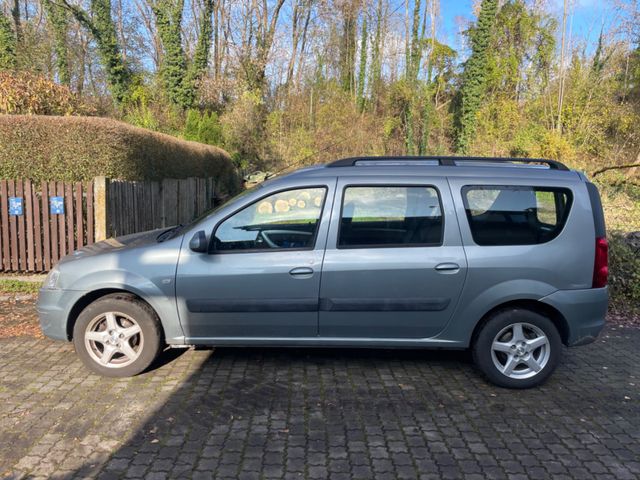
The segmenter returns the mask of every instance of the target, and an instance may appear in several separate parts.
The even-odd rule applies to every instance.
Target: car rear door
[[[323,265],[320,293],[319,336],[324,337],[355,338],[428,338],[437,335],[451,318],[460,296],[466,275],[467,265],[448,183],[445,178],[433,177],[409,178],[356,177],[340,178],[338,182]]]

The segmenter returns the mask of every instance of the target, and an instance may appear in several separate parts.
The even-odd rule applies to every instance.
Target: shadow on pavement
[[[162,367],[174,362],[185,363],[185,374],[164,402],[151,412],[145,412],[146,419],[114,453],[95,464],[89,462],[74,473],[73,477],[98,476],[106,478],[131,477],[163,478],[176,477],[191,478],[195,476],[223,478],[280,478],[286,474],[292,478],[326,478],[355,469],[362,472],[359,478],[373,478],[372,448],[390,453],[390,441],[409,448],[403,428],[415,429],[426,404],[431,408],[440,409],[465,387],[450,382],[483,382],[470,367],[470,356],[467,352],[443,351],[304,348],[271,349],[267,348],[194,349],[181,357],[178,349],[167,349],[146,376],[163,376]]]
[[[59,450],[87,447],[78,467],[66,470],[62,461],[50,477],[149,478],[369,479],[396,478],[504,478],[513,475],[529,478],[555,478],[562,475],[571,478],[637,478],[640,474],[640,404],[637,399],[640,374],[637,349],[638,331],[609,329],[596,344],[566,351],[564,361],[549,382],[540,388],[523,391],[504,390],[488,385],[471,365],[469,352],[402,350],[219,348],[215,350],[192,350],[173,358],[179,351],[168,350],[154,370],[132,379],[113,380],[90,376],[88,380],[104,386],[107,396],[92,393],[91,401],[108,403],[110,410],[98,411],[89,432],[99,436],[104,424],[105,436],[71,447],[61,441]]]

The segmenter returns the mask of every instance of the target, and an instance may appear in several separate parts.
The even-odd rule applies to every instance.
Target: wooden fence
[[[99,177],[96,181],[96,189],[104,188],[106,193],[107,205],[106,215],[107,219],[107,236],[118,236],[157,228],[161,228],[183,223],[187,223],[214,205],[214,178],[208,178],[166,179],[159,182],[153,181],[142,181],[136,182],[104,179],[104,187],[97,184],[102,181]]]
[[[92,189],[91,183],[53,181],[36,184],[28,180],[0,180],[0,231],[1,271],[47,271],[63,256],[94,241],[94,213]]]
[[[137,182],[114,180],[99,177],[90,182],[72,182],[50,181],[37,184],[28,179],[12,180],[0,180],[0,271],[11,272],[47,272],[63,256],[83,246],[109,237],[169,226],[179,223],[185,223],[214,206],[214,182],[212,178],[167,179],[160,182]]]

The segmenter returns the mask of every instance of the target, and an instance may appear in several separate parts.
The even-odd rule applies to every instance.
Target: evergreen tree
[[[200,33],[192,61],[190,63],[183,47],[182,36],[182,25],[184,5],[184,0],[157,0],[152,6],[164,53],[159,73],[167,96],[171,103],[183,109],[191,108],[196,102],[196,83],[206,71],[213,32],[212,23],[214,4],[213,0],[204,0],[204,6],[200,22]]]
[[[222,126],[219,120],[218,114],[215,112],[206,113],[208,112],[201,113],[195,109],[189,109],[186,115],[185,126],[182,134],[185,139],[202,143],[219,146],[223,144],[223,133]]]
[[[158,0],[152,4],[159,36],[162,42],[163,52],[162,62],[160,66],[160,77],[167,96],[171,103],[185,108],[191,106],[193,99],[192,93],[186,84],[185,77],[187,66],[186,58],[182,43],[182,21],[184,5],[184,0]]]
[[[601,73],[605,65],[606,59],[603,55],[603,30],[601,29],[592,65],[592,71],[596,76]]]
[[[200,122],[198,136],[200,142],[211,145],[221,146],[223,143],[223,133],[222,126],[219,120],[218,114],[214,111],[209,113],[204,113]]]
[[[16,66],[16,39],[11,26],[11,22],[0,9],[0,70],[5,70],[14,69]]]
[[[194,82],[198,81],[206,72],[209,60],[209,53],[211,46],[213,31],[212,21],[214,12],[214,0],[204,0],[204,7],[200,23],[200,33],[192,62],[189,69],[188,81],[191,88],[194,88]]]
[[[494,27],[497,10],[497,0],[482,0],[480,11],[476,27],[471,33],[471,44],[472,50],[471,55],[464,65],[462,84],[454,119],[454,125],[456,133],[455,144],[457,153],[467,154],[476,129],[476,116],[484,96],[485,92],[487,68],[487,50]]]

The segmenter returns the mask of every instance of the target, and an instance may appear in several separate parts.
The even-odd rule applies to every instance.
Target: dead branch
[[[598,175],[607,171],[613,170],[624,169],[632,168],[636,167],[640,167],[640,162],[635,162],[635,163],[619,165],[610,166],[602,168],[593,172],[592,175],[594,177]]]

